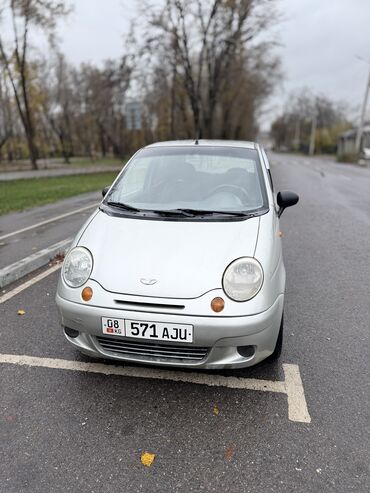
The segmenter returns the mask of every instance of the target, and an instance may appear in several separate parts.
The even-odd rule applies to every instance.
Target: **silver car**
[[[276,359],[280,354],[282,345],[285,275],[278,219],[285,208],[298,202],[298,196],[292,192],[281,192],[274,196],[271,174],[266,154],[257,143],[233,141],[198,140],[156,143],[139,150],[129,161],[112,185],[103,191],[103,201],[77,235],[63,265],[56,298],[63,330],[68,341],[83,353],[90,356],[138,363],[206,369],[239,368],[251,366],[267,358]]]

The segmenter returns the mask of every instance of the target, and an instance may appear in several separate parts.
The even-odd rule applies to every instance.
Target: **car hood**
[[[174,298],[194,298],[222,286],[222,275],[229,263],[242,256],[253,256],[255,251],[260,218],[256,217],[241,221],[224,221],[220,222],[152,220],[110,216],[100,211],[90,223],[77,244],[89,249],[93,255],[94,263],[91,278],[100,283],[104,289],[113,292],[132,295]]]

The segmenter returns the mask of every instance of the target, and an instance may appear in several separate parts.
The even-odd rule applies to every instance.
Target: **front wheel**
[[[273,352],[268,358],[269,361],[275,361],[279,359],[281,355],[283,343],[283,335],[284,317],[284,313],[282,316],[280,328],[275,348]]]

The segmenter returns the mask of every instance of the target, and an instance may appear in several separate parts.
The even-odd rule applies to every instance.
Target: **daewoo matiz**
[[[285,208],[298,202],[298,196],[292,192],[279,192],[275,198],[269,164],[265,153],[258,143],[196,140],[167,142],[150,145],[140,150],[133,156],[110,188],[103,191],[103,201],[78,234],[63,264],[56,299],[65,336],[80,351],[90,356],[150,364],[211,369],[248,367],[268,357],[277,359],[282,348],[285,275],[278,219]]]

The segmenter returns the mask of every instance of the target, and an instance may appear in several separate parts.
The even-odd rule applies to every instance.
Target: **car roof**
[[[256,149],[257,145],[256,143],[247,141],[227,140],[220,140],[202,139],[197,140],[178,140],[158,142],[146,146],[146,148],[159,147],[165,147],[188,146],[198,145],[201,146],[226,147],[235,147],[252,149]]]

